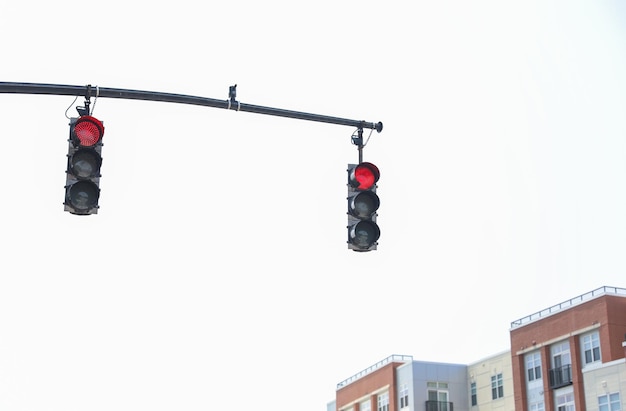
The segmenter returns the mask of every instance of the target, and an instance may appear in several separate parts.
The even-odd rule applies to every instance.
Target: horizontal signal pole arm
[[[381,133],[383,126],[382,122],[374,123],[327,116],[288,110],[253,105],[241,103],[241,108],[231,107],[231,109],[235,109],[242,111],[297,119],[321,122],[340,125],[350,126],[358,128],[374,129]]]
[[[29,83],[0,82],[0,93],[61,95],[92,97],[116,98],[123,99],[153,101],[186,104],[226,109],[305,120],[348,126],[363,129],[371,129],[381,133],[383,126],[382,122],[375,123],[314,114],[241,103],[233,100],[221,100],[195,96],[148,91],[87,86],[62,85]]]

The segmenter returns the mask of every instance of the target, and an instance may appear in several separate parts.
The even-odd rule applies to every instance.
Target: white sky
[[[3,186],[0,273],[0,410],[193,410],[250,408],[319,411],[334,397],[336,383],[391,354],[413,355],[418,360],[469,363],[508,349],[510,322],[603,285],[626,287],[626,31],[626,7],[620,1],[508,2],[320,1],[308,4],[277,0],[224,2],[78,2],[14,1],[1,10],[2,60],[0,81],[84,85],[157,91],[227,99],[229,85],[238,84],[239,102],[385,124],[382,134],[373,133],[363,154],[381,169],[379,223],[382,233],[377,252],[355,253],[346,249],[346,165],[358,159],[350,127],[194,106],[100,98],[93,113],[105,123],[100,209],[98,216],[80,217],[63,212],[68,123],[64,114],[73,97],[0,94],[1,122],[0,176]]]

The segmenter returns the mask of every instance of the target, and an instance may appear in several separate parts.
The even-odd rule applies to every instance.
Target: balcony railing
[[[433,401],[426,401],[426,410],[424,411],[453,411],[453,403],[451,402]]]
[[[572,365],[568,364],[563,366],[549,370],[549,378],[550,388],[557,388],[572,384],[572,373],[571,366]]]

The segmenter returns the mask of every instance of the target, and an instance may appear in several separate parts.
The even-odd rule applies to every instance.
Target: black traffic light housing
[[[68,146],[64,209],[72,214],[81,215],[97,214],[100,191],[99,185],[101,176],[100,171],[102,163],[102,139],[104,132],[104,126],[101,121],[89,115],[83,115],[78,118],[70,118],[70,133],[68,141]]]
[[[348,248],[360,252],[377,250],[377,242],[380,236],[380,230],[376,222],[377,215],[377,211],[380,205],[380,201],[378,195],[376,194],[377,182],[380,176],[379,170],[374,164],[366,162],[362,162],[358,164],[348,164],[348,194],[347,198],[348,204]]]

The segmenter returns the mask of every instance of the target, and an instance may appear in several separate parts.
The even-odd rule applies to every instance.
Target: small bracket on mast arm
[[[236,90],[237,84],[234,85],[229,87],[229,92],[228,107],[229,111],[234,106],[232,105],[237,104],[237,112],[238,110],[239,112],[241,105],[236,99]]]
[[[91,85],[87,85],[86,87],[85,94],[85,98],[84,107],[77,106],[76,108],[79,115],[80,116],[90,115],[90,105],[91,89]]]
[[[383,123],[379,122],[374,125],[371,122],[369,126],[365,121],[361,121],[357,129],[356,133],[353,133],[351,137],[352,143],[358,147],[359,159],[359,163],[363,162],[363,149],[366,144],[363,137],[363,129],[367,127],[367,128],[371,128],[372,132],[375,129],[379,134],[383,128]],[[367,140],[369,141],[369,136]],[[371,137],[371,131],[370,134]]]
[[[356,135],[354,134],[351,136],[353,144],[358,146],[358,155],[359,159],[358,161],[359,165],[363,160],[363,146],[364,148],[363,139],[363,127],[358,127]]]
[[[363,146],[363,128],[359,127],[356,132],[352,134],[351,139],[353,144],[359,146],[359,147]]]

